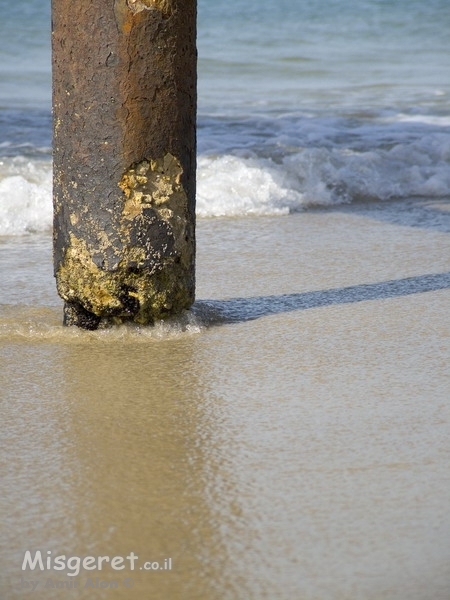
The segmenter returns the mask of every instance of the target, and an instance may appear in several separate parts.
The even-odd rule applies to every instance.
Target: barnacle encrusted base
[[[194,299],[194,231],[188,212],[188,198],[181,182],[183,170],[178,159],[169,153],[159,159],[147,159],[133,165],[126,171],[118,184],[123,193],[123,206],[116,233],[120,241],[120,255],[115,269],[104,269],[95,258],[111,249],[112,245],[99,225],[96,244],[89,243],[78,234],[71,231],[63,261],[56,274],[58,292],[68,305],[80,308],[80,312],[91,314],[99,321],[119,322],[129,320],[144,324],[178,313],[190,306]]]

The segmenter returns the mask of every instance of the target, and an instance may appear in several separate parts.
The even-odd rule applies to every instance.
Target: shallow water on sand
[[[94,333],[61,328],[61,307],[51,279],[51,253],[49,237],[2,240],[1,260],[18,268],[4,270],[0,331],[4,490],[0,501],[4,522],[1,549],[3,567],[2,598],[11,600],[31,594],[24,582],[38,582],[32,598],[206,599],[282,599],[447,600],[450,592],[449,447],[450,422],[448,361],[450,350],[448,316],[450,277],[449,203],[415,199],[406,213],[401,206],[373,204],[314,211],[282,218],[204,220],[199,223],[198,300],[192,312],[174,322],[151,329],[124,328]],[[135,570],[82,570],[74,577],[57,570],[21,571],[25,551],[41,550],[43,556],[139,556]],[[140,571],[144,562],[170,559],[172,570]],[[88,587],[103,582],[117,582],[118,588]],[[71,590],[47,587],[52,584],[71,582]]]

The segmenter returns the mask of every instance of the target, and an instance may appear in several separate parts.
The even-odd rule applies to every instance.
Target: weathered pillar
[[[52,0],[53,95],[54,129],[54,266],[58,292],[65,302],[65,324],[93,329],[103,324],[128,320],[146,324],[188,308],[194,301],[196,113],[196,0]]]

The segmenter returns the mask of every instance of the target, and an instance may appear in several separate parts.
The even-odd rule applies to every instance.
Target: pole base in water
[[[97,330],[100,324],[101,318],[85,309],[81,304],[64,302],[63,326],[75,326],[87,330]]]
[[[195,288],[196,54],[196,0],[63,0],[52,0],[54,159],[53,197],[54,201],[54,271],[58,293],[65,303],[64,324],[90,329],[131,321],[143,325],[180,313],[194,302]]]

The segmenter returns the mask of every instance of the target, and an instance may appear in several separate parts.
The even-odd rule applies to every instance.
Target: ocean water
[[[199,0],[199,70],[197,248],[197,299],[192,309],[176,319],[147,328],[125,326],[91,333],[61,326],[62,308],[52,275],[51,220],[50,0],[0,0],[0,461],[1,477],[0,600],[109,600],[448,600],[450,596],[450,405],[450,325],[448,321],[450,280],[450,7],[448,0],[234,0]],[[21,569],[26,550],[56,557],[139,556],[137,569],[55,570]],[[144,562],[170,559],[171,571],[146,572]]]
[[[356,6],[345,0],[319,1],[264,0],[260,2],[236,1],[232,11],[226,1],[199,1],[199,54],[198,189],[197,210],[199,217],[288,214],[312,206],[324,206],[366,200],[384,200],[425,196],[438,198],[447,196],[450,188],[450,81],[449,50],[450,7],[446,0],[414,1],[361,0]],[[20,3],[21,11],[14,11],[6,0],[0,0],[0,235],[15,235],[49,230],[51,223],[51,153],[49,3],[35,0]]]

